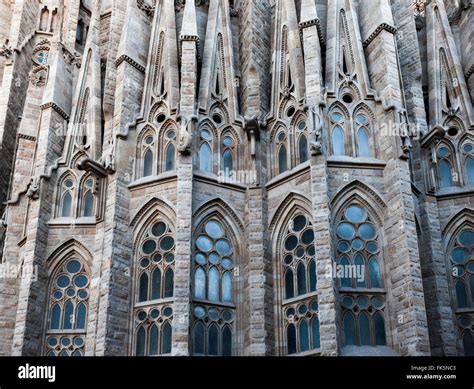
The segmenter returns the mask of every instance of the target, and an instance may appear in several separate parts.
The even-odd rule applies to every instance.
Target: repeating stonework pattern
[[[264,355],[474,355],[474,54],[474,9],[472,1],[352,0],[65,0],[0,0],[0,355],[175,355],[259,356]]]

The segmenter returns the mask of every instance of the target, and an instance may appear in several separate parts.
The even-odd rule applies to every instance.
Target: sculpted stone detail
[[[178,144],[178,151],[182,154],[186,155],[190,154],[193,139],[193,135],[195,131],[195,125],[199,117],[193,115],[189,117],[178,116],[177,119],[180,124]]]

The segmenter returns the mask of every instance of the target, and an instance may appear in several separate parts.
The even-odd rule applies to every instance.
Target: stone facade
[[[424,0],[194,0],[0,0],[0,355],[305,355],[473,355],[474,347],[474,57],[472,53],[474,9],[472,1]]]

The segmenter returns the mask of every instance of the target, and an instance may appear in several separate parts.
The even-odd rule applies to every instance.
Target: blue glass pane
[[[145,273],[143,273],[140,278],[139,281],[139,297],[138,302],[143,302],[148,300],[148,275]]]
[[[360,345],[371,345],[371,337],[370,324],[369,319],[366,314],[362,313],[359,317],[359,321],[360,341]]]
[[[306,282],[306,273],[305,266],[301,263],[300,263],[297,268],[297,281],[298,295],[302,295],[307,293]]]
[[[312,349],[319,349],[320,347],[320,336],[319,325],[319,321],[318,317],[314,317],[311,323],[312,339]]]
[[[161,271],[158,267],[153,271],[152,275],[151,294],[151,299],[153,300],[160,299],[161,297]]]
[[[286,148],[285,146],[281,146],[279,150],[278,157],[279,165],[279,173],[282,173],[288,170],[287,159],[287,153]]]
[[[139,356],[144,356],[145,354],[145,331],[143,327],[140,327],[137,332],[136,351],[136,355]]]
[[[311,261],[309,266],[309,270],[310,288],[310,292],[312,292],[316,291],[317,282],[316,265],[314,261]]]
[[[197,268],[195,272],[194,289],[195,298],[200,299],[205,299],[206,279],[205,271],[201,268]]]
[[[314,239],[314,232],[312,229],[308,229],[302,234],[301,239],[304,244],[308,244],[313,243]]]
[[[165,274],[165,284],[164,297],[166,298],[173,297],[174,289],[174,273],[172,269],[168,268]]]
[[[170,354],[171,352],[172,338],[172,328],[168,321],[163,327],[162,332],[162,338],[163,336],[162,343],[162,354]]]
[[[72,198],[70,193],[68,192],[64,195],[63,200],[63,202],[61,214],[62,217],[69,217],[71,216],[71,212]]]
[[[221,238],[223,235],[224,231],[222,226],[219,222],[212,220],[207,223],[205,229],[207,234],[211,237],[215,239]]]
[[[67,265],[67,271],[73,274],[78,272],[80,271],[82,266],[81,265],[79,261],[75,260],[71,260]]]
[[[205,334],[204,325],[200,322],[195,325],[194,330],[194,335],[193,339],[194,351],[195,354],[204,354],[204,338]]]
[[[86,325],[86,321],[87,311],[86,305],[84,303],[80,303],[77,308],[76,319],[76,329],[85,329]]]
[[[457,248],[453,250],[451,255],[452,259],[455,263],[462,263],[468,260],[469,258],[469,252],[464,248]]]
[[[60,329],[61,307],[57,304],[55,304],[52,309],[51,312],[51,316],[50,329]]]
[[[358,253],[355,257],[354,262],[357,268],[356,273],[357,274],[356,285],[358,287],[366,287],[365,272],[365,262],[363,257],[359,254]],[[363,275],[360,278],[359,275]]]
[[[86,217],[90,217],[94,216],[94,197],[92,193],[91,192],[87,192],[84,199],[84,209],[83,216]]]
[[[470,278],[469,282],[470,284],[471,300],[471,307],[473,307],[474,305],[474,275],[471,275]]]
[[[293,324],[290,324],[287,329],[287,343],[288,353],[289,355],[297,353],[296,352],[296,332],[295,328]]]
[[[219,253],[220,254],[224,256],[229,255],[232,251],[232,246],[229,241],[225,240],[218,240],[216,244],[216,248]]]
[[[466,288],[464,282],[460,280],[456,284],[456,294],[458,306],[458,308],[466,308],[468,307],[467,298]]]
[[[84,275],[79,275],[75,277],[74,282],[74,283],[77,287],[82,288],[86,286],[88,282],[88,278]]]
[[[343,324],[344,328],[344,344],[347,345],[354,345],[356,344],[355,339],[356,339],[355,332],[355,325],[353,316],[349,313],[345,313]]]
[[[340,261],[340,266],[342,266],[343,274],[343,275],[347,275],[348,273],[349,268],[350,264],[348,259],[345,257],[343,257]],[[348,277],[345,277],[341,278],[341,286],[344,287],[351,287],[352,285],[351,279]]]
[[[336,126],[333,131],[332,136],[332,143],[333,151],[334,155],[345,155],[345,148],[344,133],[341,127],[337,126]]]
[[[216,325],[212,325],[209,327],[208,338],[208,355],[215,356],[219,355],[218,354],[218,341],[219,335],[218,337],[219,332]]]
[[[232,153],[230,150],[226,150],[223,154],[223,159],[222,163],[223,165],[223,169],[226,175],[228,175],[233,169],[233,158]]]
[[[231,329],[227,326],[226,326],[223,331],[222,346],[222,355],[225,356],[231,356],[232,354],[232,334]]]
[[[198,249],[204,252],[208,252],[212,249],[213,245],[213,242],[206,236],[199,236],[196,242],[196,245]]]
[[[371,288],[380,288],[382,287],[380,266],[378,261],[374,256],[369,262],[370,283]]]
[[[302,215],[299,215],[295,217],[293,221],[293,227],[294,231],[298,231],[296,232],[303,230],[306,225],[307,221],[306,217]]]
[[[357,224],[361,223],[365,221],[367,216],[365,210],[361,207],[357,205],[352,205],[347,208],[347,209],[345,213],[346,218],[352,223],[357,223]]]
[[[219,274],[218,270],[214,267],[212,267],[209,272],[208,296],[208,299],[212,301],[219,301]]]
[[[467,231],[464,231],[460,234],[459,241],[462,245],[471,247],[474,246],[474,231],[470,230],[465,230]]]
[[[375,239],[376,233],[375,227],[371,224],[367,223],[363,223],[359,228],[358,232],[361,238],[367,240]]]
[[[308,144],[306,136],[302,135],[301,134],[299,141],[299,162],[302,163],[307,161],[308,159]]]
[[[294,297],[294,290],[293,271],[290,269],[288,269],[285,275],[285,293],[286,299],[289,299]]]
[[[448,188],[453,186],[453,182],[452,171],[451,166],[449,162],[445,160],[442,160],[439,165],[440,173],[440,188]]]
[[[230,303],[233,301],[232,284],[232,277],[230,273],[229,272],[225,272],[222,279],[222,301],[225,302]]]
[[[465,168],[466,172],[467,180],[468,185],[474,185],[474,158],[470,157],[468,159],[467,157],[465,164]]]
[[[337,232],[339,236],[343,239],[350,240],[355,236],[355,230],[351,223],[340,223],[337,229]]]
[[[357,142],[357,155],[360,157],[369,157],[370,155],[369,137],[367,131],[361,128],[357,133],[358,137]]]
[[[200,156],[199,154],[200,159],[199,168],[202,171],[212,172],[212,154],[210,146],[206,143],[202,143],[200,150]]]
[[[304,320],[300,322],[299,329],[299,330],[300,352],[304,352],[308,350],[309,350],[309,336],[308,325],[306,321],[307,320]]]
[[[285,240],[285,249],[289,251],[291,251],[295,249],[298,243],[298,240],[296,236],[292,235]]]
[[[173,144],[169,144],[166,150],[165,170],[166,171],[170,171],[175,170],[175,166],[176,154],[175,146]]]
[[[150,327],[149,334],[149,351],[148,355],[153,356],[153,355],[157,355],[159,354],[159,350],[158,348],[159,344],[158,340],[159,334],[158,325],[154,324]]]
[[[375,335],[376,341],[376,345],[386,345],[385,326],[383,317],[381,313],[376,313],[374,317]]]
[[[63,324],[63,329],[71,329],[73,328],[74,314],[74,307],[72,302],[68,301],[65,306]]]
[[[153,173],[153,152],[149,148],[144,155],[143,170],[143,177],[147,177],[152,175]]]

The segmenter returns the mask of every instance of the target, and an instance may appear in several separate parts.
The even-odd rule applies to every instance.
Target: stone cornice
[[[66,112],[65,110],[64,110],[55,103],[53,102],[50,102],[43,104],[39,107],[43,110],[50,108],[51,108],[61,115],[65,120],[69,120],[70,117],[69,116]]]
[[[385,30],[393,34],[396,34],[397,30],[397,28],[393,26],[386,23],[381,23],[370,35],[363,43],[363,47],[365,48],[384,30]]]
[[[30,141],[36,141],[36,137],[34,136],[21,133],[18,133],[17,136],[18,139],[22,139]]]
[[[116,67],[118,67],[124,62],[126,62],[139,71],[143,73],[144,71],[145,73],[145,66],[142,65],[133,59],[129,56],[125,54],[122,55],[116,59],[115,64]]]

